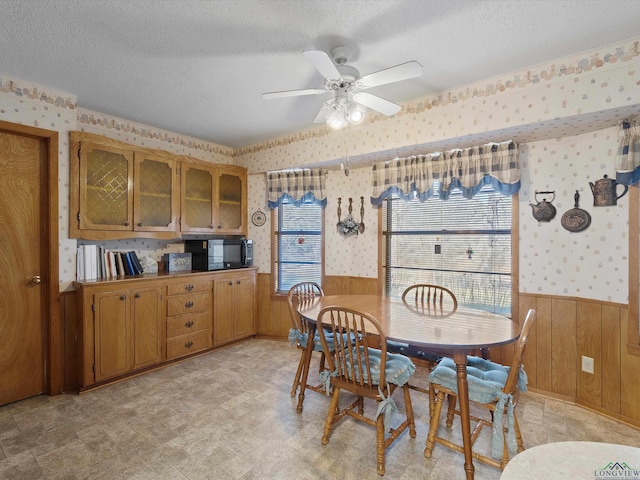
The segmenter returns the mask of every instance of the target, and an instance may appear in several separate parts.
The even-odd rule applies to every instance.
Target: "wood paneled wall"
[[[628,307],[624,305],[595,301],[587,299],[526,294],[519,294],[518,323],[523,322],[528,310],[534,307],[536,315],[525,357],[525,367],[528,377],[530,390],[572,402],[636,426],[640,427],[640,377],[637,373],[640,369],[640,357],[627,354]],[[271,295],[271,274],[258,274],[258,336],[286,339],[291,325],[285,297]],[[353,277],[326,277],[324,288],[326,294],[378,294],[381,290],[381,286],[377,279]],[[490,352],[492,360],[503,363],[509,363],[514,350],[512,344]],[[581,371],[581,361],[583,355],[594,358],[594,375]]]
[[[540,295],[519,294],[519,304],[521,315],[525,315],[528,308],[535,308],[537,315],[525,356],[525,369],[529,378],[529,389],[556,396],[640,427],[640,376],[636,374],[640,368],[640,358],[627,352],[628,306],[579,298],[556,297]],[[582,372],[582,356],[594,358],[594,374]]]

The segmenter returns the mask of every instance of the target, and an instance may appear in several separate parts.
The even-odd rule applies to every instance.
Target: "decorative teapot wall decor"
[[[589,182],[594,198],[594,206],[613,206],[617,205],[617,200],[625,195],[628,190],[628,186],[617,182],[616,180],[610,178],[605,174],[603,178],[596,181],[595,183]],[[624,186],[624,191],[619,195],[617,195],[617,186],[620,185]]]
[[[556,209],[551,202],[555,199],[555,191],[536,191],[535,194],[536,204],[530,203],[533,211],[533,217],[539,222],[548,222],[555,217],[556,213]],[[547,201],[544,197],[541,202],[537,198],[538,195],[544,195],[548,194],[552,195],[551,200]]]

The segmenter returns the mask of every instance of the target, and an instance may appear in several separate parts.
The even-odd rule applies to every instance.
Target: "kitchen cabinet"
[[[257,306],[256,285],[257,267],[210,272],[162,272],[155,274],[75,282],[77,306],[77,330],[81,340],[79,366],[79,390],[84,390],[115,381],[193,354],[205,352],[222,345],[254,335]]]
[[[256,308],[255,275],[239,270],[227,272],[214,281],[214,295],[215,299],[214,306],[213,329],[214,333],[213,338],[215,346],[221,345],[254,335],[255,331],[255,314]]]
[[[158,151],[142,150],[115,140],[83,132],[70,132],[70,237],[99,240],[137,237],[174,238],[178,236],[179,194],[178,168],[176,160],[168,154]]]
[[[84,335],[83,342],[86,347],[84,353],[84,383],[98,382],[161,362],[162,358],[161,340],[162,314],[162,295],[160,287],[156,285],[133,287],[109,285],[98,285],[81,288],[79,298],[84,320]]]
[[[167,319],[166,324],[167,360],[169,360],[190,354],[211,347],[211,307],[212,289],[210,280],[200,281],[189,280],[167,287]]]
[[[206,234],[229,234],[246,235],[247,231],[246,219],[247,215],[247,180],[246,169],[235,166],[209,166],[191,163],[183,163],[181,170],[181,232],[185,233]]]
[[[247,235],[247,174],[245,168],[232,165],[219,165],[154,149],[139,147],[90,133],[70,131],[70,237],[92,240],[106,240],[130,238],[148,238],[167,239],[180,238],[183,233],[193,233]]]

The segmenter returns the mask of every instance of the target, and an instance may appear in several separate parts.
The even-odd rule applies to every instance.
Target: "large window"
[[[275,280],[275,289],[277,293],[287,293],[291,286],[303,281],[312,281],[322,285],[323,267],[323,237],[324,211],[322,207],[314,203],[304,203],[298,207],[290,203],[283,203],[274,210],[274,234],[273,269]]]
[[[459,190],[454,190],[446,201],[439,199],[436,182],[434,195],[422,203],[417,200],[407,201],[390,196],[383,204],[383,230],[385,242],[385,257],[384,268],[386,294],[398,297],[406,287],[415,283],[433,283],[447,287],[455,293],[459,303],[507,315],[511,314],[511,222],[512,198],[496,193],[490,186],[486,186],[471,199],[464,198]]]

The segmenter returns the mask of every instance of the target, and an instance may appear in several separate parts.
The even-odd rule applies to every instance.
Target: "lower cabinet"
[[[95,380],[97,382],[141,368],[162,362],[161,338],[162,319],[162,294],[159,286],[145,288],[131,288],[111,290],[103,287],[92,293],[90,288],[88,294],[91,295],[94,326],[94,342],[95,354],[91,368]]]
[[[256,267],[220,272],[161,273],[157,275],[119,278],[75,283],[77,291],[79,328],[82,338],[79,380],[80,390],[157,365],[254,335],[257,309],[256,284]]]
[[[211,347],[211,304],[212,294],[211,281],[194,281],[190,280],[167,287],[167,312],[166,329],[167,342],[166,358],[169,360],[190,354]]]
[[[220,277],[214,280],[214,295],[213,340],[215,346],[222,345],[237,340],[251,336],[255,334],[255,318],[254,311],[256,294],[255,289],[256,282],[255,273],[247,274],[239,270]]]

